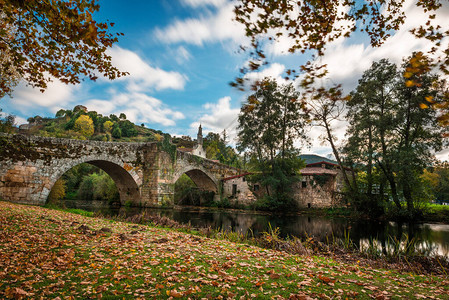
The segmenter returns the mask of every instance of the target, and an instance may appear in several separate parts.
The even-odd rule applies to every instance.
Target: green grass
[[[424,215],[423,217],[425,221],[441,222],[448,223],[449,223],[449,207],[448,205],[428,204],[424,210]]]
[[[108,220],[56,210],[0,202],[0,247],[2,251],[0,258],[0,271],[9,268],[7,272],[0,272],[0,298],[64,298],[68,296],[85,299],[102,297],[106,299],[165,298],[173,297],[198,299],[203,298],[260,299],[300,297],[306,295],[316,298],[336,297],[366,299],[377,297],[416,298],[420,295],[432,295],[438,298],[449,298],[449,279],[443,275],[420,274],[373,268],[355,263],[344,263],[332,258],[318,255],[295,255],[227,241],[207,238],[172,230]],[[98,230],[104,227],[110,228],[113,233],[101,234]],[[91,228],[89,232],[79,231],[80,224]],[[276,240],[276,229],[267,234]]]

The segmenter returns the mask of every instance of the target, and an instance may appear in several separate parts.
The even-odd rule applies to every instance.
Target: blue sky
[[[98,79],[95,83],[87,80],[76,86],[68,86],[57,81],[50,84],[45,94],[21,84],[16,89],[12,98],[4,97],[1,104],[2,109],[17,116],[18,123],[25,123],[28,117],[37,115],[52,116],[61,108],[67,109],[81,104],[104,115],[124,113],[133,122],[176,135],[195,135],[200,121],[205,131],[221,132],[225,128],[231,136],[235,136],[235,127],[240,105],[247,95],[232,88],[228,83],[234,79],[248,58],[244,53],[239,53],[239,45],[247,43],[243,28],[232,20],[232,2],[225,0],[157,0],[145,1],[101,0],[97,20],[115,22],[114,30],[125,34],[109,52],[113,59],[113,63],[123,71],[130,72],[129,76],[113,81]],[[338,40],[329,45],[326,55],[321,61],[328,64],[330,81],[342,83],[346,92],[352,91],[364,70],[369,68],[372,62],[386,57],[397,64],[414,50],[427,49],[430,45],[411,36],[408,29],[423,22],[425,16],[408,0],[404,8],[408,18],[404,28],[387,41],[383,47],[373,49],[361,39]],[[258,73],[247,74],[248,78],[260,78],[268,74],[282,82],[282,73],[285,69],[298,66],[306,59],[298,55],[287,55],[289,40],[282,40],[272,45],[267,45],[265,50],[272,63]],[[322,145],[319,137],[321,133],[317,127],[309,131],[314,144],[311,149],[303,149],[304,153],[315,153],[326,155],[331,152],[327,145]],[[449,13],[445,10],[437,17],[440,24],[449,29]],[[343,140],[346,122],[335,123],[336,134]],[[449,152],[439,154],[440,159],[447,160]]]

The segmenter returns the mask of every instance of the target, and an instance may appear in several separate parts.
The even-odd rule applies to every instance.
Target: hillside
[[[88,111],[86,107],[79,105],[70,110],[59,110],[56,114],[54,118],[45,118],[38,116],[28,118],[28,124],[19,125],[19,133],[43,136],[78,139],[84,139],[104,141],[133,142],[140,142],[157,141],[161,140],[164,134],[163,131],[146,128],[143,123],[139,126],[126,119],[126,115],[122,113],[118,116],[112,114],[108,116],[104,116],[94,111]]]

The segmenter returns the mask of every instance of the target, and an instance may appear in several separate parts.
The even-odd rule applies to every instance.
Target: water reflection
[[[91,211],[97,211],[107,216],[120,215],[129,216],[142,213],[164,216],[185,224],[189,223],[194,227],[210,227],[216,229],[228,230],[256,236],[273,228],[279,227],[281,237],[295,236],[303,238],[314,237],[324,243],[336,239],[344,239],[348,234],[352,241],[361,249],[370,246],[383,252],[393,250],[391,240],[403,241],[402,245],[398,243],[402,248],[410,245],[404,241],[414,239],[418,242],[415,247],[427,248],[433,248],[435,253],[449,257],[449,225],[441,224],[410,224],[390,222],[376,222],[364,220],[350,220],[346,218],[331,218],[311,216],[264,214],[244,211],[196,209],[188,208],[168,209],[130,208],[123,207],[117,208],[110,207],[107,202],[99,201],[66,201],[65,205],[70,208],[79,208]]]

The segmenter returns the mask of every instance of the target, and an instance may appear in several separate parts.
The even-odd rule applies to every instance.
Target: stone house
[[[314,154],[309,154],[299,156],[306,162],[306,167],[300,170],[301,176],[301,180],[292,186],[293,192],[293,196],[299,208],[325,208],[339,206],[341,201],[339,196],[344,184],[342,172],[336,161]],[[252,192],[258,197],[262,197],[267,191],[257,183],[252,185]],[[348,172],[349,168],[343,171]]]
[[[293,187],[294,193],[294,198],[297,202],[299,208],[326,208],[340,205],[340,199],[339,195],[344,185],[343,176],[342,171],[336,161],[318,155],[310,154],[309,154],[299,156],[306,162],[306,167],[300,171],[302,176],[301,181],[297,182]],[[348,172],[350,170],[345,168],[344,172]]]

